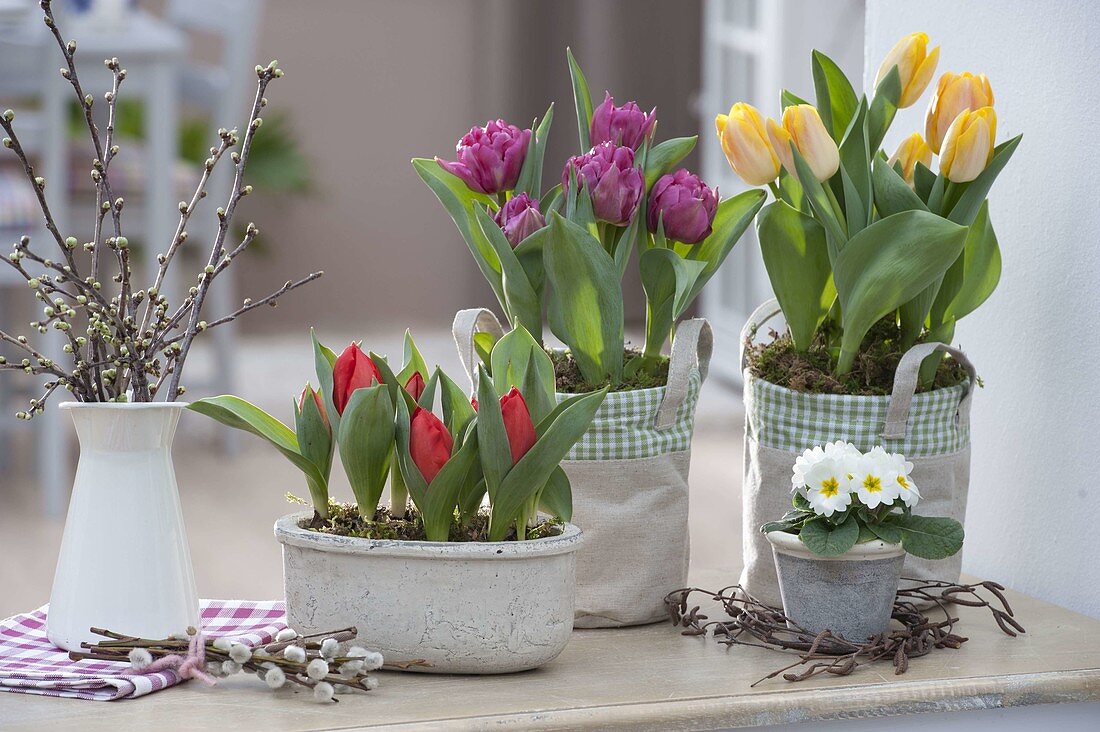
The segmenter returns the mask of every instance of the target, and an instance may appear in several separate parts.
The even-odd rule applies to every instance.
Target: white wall
[[[973,471],[967,521],[964,570],[1100,618],[1100,565],[1097,536],[1100,519],[1100,449],[1100,186],[1096,112],[1100,98],[1100,4],[1084,0],[1003,0],[999,2],[869,0],[866,12],[866,74],[871,82],[881,59],[898,38],[911,31],[926,31],[941,48],[940,70],[983,72],[990,77],[996,100],[999,141],[1024,132],[1023,142],[992,190],[990,210],[1003,253],[1004,272],[999,288],[982,308],[962,321],[956,338],[977,365],[986,387],[976,395],[973,419]],[[929,91],[919,104],[899,115],[886,146],[890,151],[905,134],[922,129]]]

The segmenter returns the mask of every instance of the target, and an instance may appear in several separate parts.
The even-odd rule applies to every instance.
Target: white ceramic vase
[[[172,440],[184,403],[63,403],[59,406],[73,415],[80,446],[80,455],[46,620],[50,642],[66,650],[79,650],[82,641],[97,642],[103,639],[90,633],[91,626],[147,638],[163,638],[199,624],[199,606],[171,453]]]
[[[561,535],[528,541],[494,542],[439,542],[360,539],[316,532],[301,528],[312,514],[299,512],[280,519],[275,526],[275,537],[283,544],[284,576],[288,625],[306,635],[355,625],[364,644],[382,653],[388,664],[424,659],[428,666],[413,666],[408,670],[438,673],[490,674],[515,672],[535,668],[556,658],[566,646],[573,631],[576,555],[582,540],[580,529],[569,523]]]

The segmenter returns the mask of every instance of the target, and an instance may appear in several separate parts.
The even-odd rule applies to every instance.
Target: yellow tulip
[[[826,129],[817,111],[812,105],[801,104],[787,107],[782,114],[782,125],[771,119],[767,120],[766,127],[770,141],[783,166],[791,174],[797,176],[791,149],[792,142],[807,163],[818,180],[823,182],[835,174],[839,167],[839,149]]]
[[[950,182],[961,183],[972,181],[986,168],[993,156],[996,131],[996,115],[993,107],[987,106],[972,111],[966,109],[956,117],[945,134],[940,163],[940,171]]]
[[[931,166],[933,154],[931,149],[926,143],[919,133],[913,133],[902,142],[888,162],[891,167],[896,163],[900,162],[904,178],[912,187],[916,162],[920,162],[927,167]]]
[[[740,102],[732,106],[728,115],[717,115],[715,122],[717,132],[724,154],[735,173],[751,187],[770,183],[777,178],[780,168],[779,160],[769,141],[763,119],[758,110],[746,103]]]
[[[925,131],[925,138],[933,151],[939,155],[947,129],[963,110],[974,110],[994,104],[994,97],[988,78],[983,74],[973,75],[968,72],[958,75],[946,71],[940,78],[936,92],[930,103],[926,114]]]
[[[928,37],[926,33],[918,32],[909,34],[900,40],[885,57],[879,69],[876,79],[876,86],[890,71],[894,66],[898,67],[901,84],[901,93],[898,108],[906,108],[915,103],[927,87],[938,63],[940,47],[935,47],[931,52],[927,52]]]

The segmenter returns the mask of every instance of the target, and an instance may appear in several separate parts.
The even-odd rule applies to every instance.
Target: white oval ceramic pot
[[[498,542],[443,542],[378,540],[339,536],[302,529],[312,514],[303,512],[284,517],[275,523],[275,536],[283,546],[286,605],[289,626],[304,634],[355,626],[364,644],[382,653],[389,665],[421,659],[431,666],[413,666],[411,670],[441,673],[487,674],[515,672],[535,668],[555,658],[565,647],[573,630],[576,553],[582,542],[580,529],[569,523],[561,535],[528,541]]]
[[[862,642],[889,629],[894,601],[906,552],[901,546],[876,540],[858,544],[846,553],[832,557],[822,557],[811,552],[796,535],[780,531],[765,534],[772,546],[784,613],[791,622],[813,633],[827,629],[853,642]]]
[[[73,416],[80,447],[79,459],[47,614],[47,631],[50,642],[66,650],[80,650],[81,641],[96,642],[104,639],[90,632],[91,626],[147,638],[163,638],[199,624],[199,606],[170,448],[184,403],[89,403],[67,402],[58,405]]]

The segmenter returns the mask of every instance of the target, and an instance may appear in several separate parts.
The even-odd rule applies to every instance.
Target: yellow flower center
[[[882,489],[881,480],[878,476],[872,475],[867,475],[863,481],[863,486],[866,491],[873,493],[881,492]]]
[[[821,482],[820,492],[824,497],[829,498],[836,496],[839,491],[839,484],[835,477],[830,476],[830,477]]]
[[[910,486],[905,476],[900,475],[896,478],[898,483],[903,489],[908,490]]]

